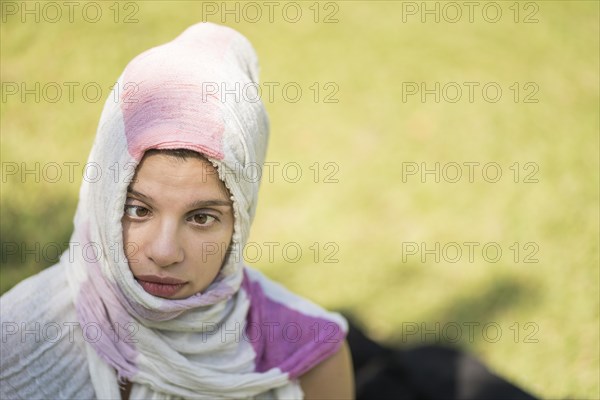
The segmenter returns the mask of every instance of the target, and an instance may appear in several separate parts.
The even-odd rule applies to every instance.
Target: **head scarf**
[[[151,49],[134,58],[126,67],[105,104],[88,164],[98,170],[93,179],[85,179],[81,188],[72,243],[78,243],[81,251],[69,252],[70,260],[61,259],[67,266],[67,275],[81,325],[93,323],[103,331],[97,340],[85,342],[91,376],[98,398],[118,396],[117,378],[133,382],[131,398],[245,398],[279,396],[301,397],[296,378],[339,349],[347,330],[346,322],[340,315],[328,312],[308,301],[293,294],[243,263],[239,256],[227,257],[218,275],[206,290],[184,299],[174,300],[156,297],[143,290],[131,273],[123,247],[121,220],[128,185],[146,150],[153,149],[188,149],[201,153],[212,163],[231,194],[235,221],[230,253],[238,256],[247,240],[255,211],[260,179],[248,179],[246,169],[263,165],[268,139],[268,117],[258,94],[258,63],[256,55],[248,40],[233,29],[209,23],[200,23],[190,27],[171,42]]]

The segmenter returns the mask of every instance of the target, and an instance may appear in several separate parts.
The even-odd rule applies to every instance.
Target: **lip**
[[[182,280],[175,278],[165,276],[163,277],[155,275],[140,275],[135,277],[138,280],[147,282],[163,284],[170,285],[175,285],[187,283],[187,281]]]
[[[162,297],[170,297],[176,294],[187,282],[179,279],[168,277],[163,277],[152,275],[140,275],[135,278],[145,291],[155,296]]]

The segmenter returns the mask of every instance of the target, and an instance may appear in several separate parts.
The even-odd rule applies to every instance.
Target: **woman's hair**
[[[208,161],[204,155],[193,150],[182,148],[177,149],[150,149],[144,152],[144,157],[151,155],[158,154],[162,154],[171,156],[181,160],[185,160],[188,158],[196,158],[201,160]]]

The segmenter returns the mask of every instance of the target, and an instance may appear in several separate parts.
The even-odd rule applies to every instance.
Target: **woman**
[[[329,312],[293,294],[243,263],[241,256],[256,207],[259,179],[248,179],[247,168],[263,165],[268,137],[268,118],[259,98],[246,93],[258,84],[258,62],[250,43],[235,30],[203,22],[189,28],[173,41],[145,52],[129,63],[114,89],[105,105],[88,164],[99,166],[100,176],[83,182],[70,247],[57,264],[21,283],[1,297],[2,344],[1,398],[102,398],[159,399],[192,398],[349,398],[353,397],[352,367],[345,339],[347,323],[339,314]],[[223,91],[243,86],[244,96],[226,96]]]

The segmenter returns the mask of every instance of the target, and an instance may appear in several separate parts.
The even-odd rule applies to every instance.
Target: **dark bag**
[[[479,361],[471,355],[455,349],[434,345],[429,345],[408,349],[395,349],[384,346],[370,339],[351,320],[347,338],[353,359],[357,400],[386,399],[429,400],[447,399],[476,400],[496,399],[501,400],[511,399],[520,400],[528,400],[536,398],[491,372]]]

